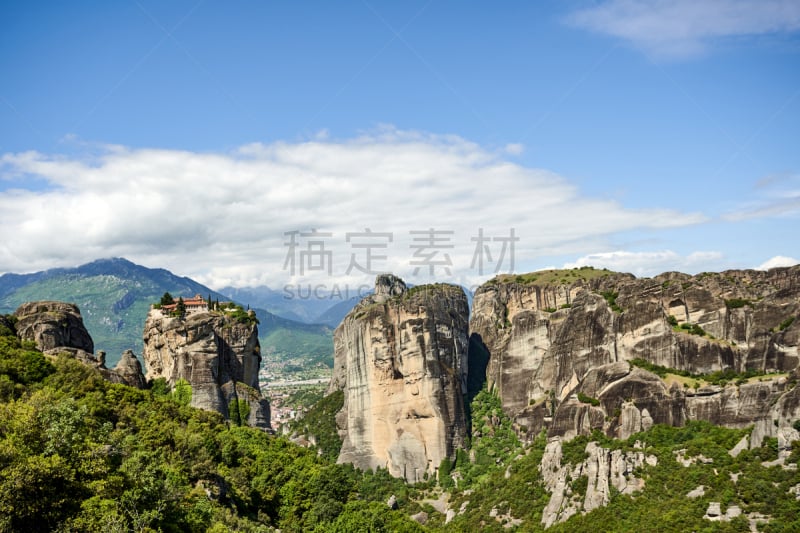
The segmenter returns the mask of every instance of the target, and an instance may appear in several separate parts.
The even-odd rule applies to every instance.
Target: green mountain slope
[[[142,351],[142,333],[145,319],[151,303],[158,301],[165,291],[176,297],[200,294],[224,301],[228,298],[189,278],[177,276],[164,269],[153,269],[138,265],[121,258],[99,260],[72,269],[55,269],[27,275],[7,274],[0,276],[0,313],[11,313],[23,302],[41,300],[60,300],[75,303],[79,306],[87,328],[94,339],[96,349],[107,351],[107,363],[113,366],[126,348],[140,355]],[[277,317],[265,311],[257,311],[260,321],[261,344],[264,351],[301,360],[323,361],[332,366],[332,344],[330,328],[303,324]],[[304,342],[296,343],[296,338],[302,338]]]

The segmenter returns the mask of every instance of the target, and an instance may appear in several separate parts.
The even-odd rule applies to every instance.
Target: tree
[[[181,317],[185,316],[186,312],[186,307],[184,301],[182,297],[179,297],[179,299],[176,308],[176,314]]]
[[[238,426],[242,426],[247,425],[247,421],[250,413],[250,406],[247,400],[233,398],[229,403],[229,418],[231,422]]]
[[[180,404],[186,406],[190,405],[192,397],[192,388],[190,384],[186,379],[181,378],[176,381],[172,394],[175,400]]]
[[[162,306],[165,305],[170,305],[174,303],[174,300],[172,296],[169,292],[165,292],[163,296],[161,298],[160,303]]]

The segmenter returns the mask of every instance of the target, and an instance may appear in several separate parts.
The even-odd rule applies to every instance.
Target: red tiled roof
[[[207,301],[200,295],[198,294],[191,298],[187,298],[183,300],[184,304],[187,309],[191,307],[203,307],[207,306]],[[168,304],[160,306],[162,310],[171,311],[175,310],[178,304],[177,300],[172,304]]]

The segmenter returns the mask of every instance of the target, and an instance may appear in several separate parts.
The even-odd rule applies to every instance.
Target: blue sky
[[[471,284],[511,269],[509,258],[497,265],[503,238],[516,231],[514,271],[589,264],[650,276],[669,269],[690,272],[791,264],[800,257],[800,3],[792,0],[629,0],[471,3],[459,2],[139,2],[2,2],[0,16],[0,272],[27,272],[115,255],[189,275],[212,285],[357,282],[389,269],[418,282],[436,279]],[[369,230],[392,234],[391,241],[372,240],[376,260],[368,272],[348,268],[354,257],[362,267],[368,253],[345,235]],[[332,268],[291,273],[288,257],[323,246]],[[447,247],[419,249],[416,231],[432,229]],[[473,263],[477,249],[493,262],[479,272]],[[285,245],[292,231],[298,231],[298,249]],[[494,240],[477,247],[478,230]],[[430,261],[414,275],[414,261]],[[330,236],[308,237],[313,228]]]

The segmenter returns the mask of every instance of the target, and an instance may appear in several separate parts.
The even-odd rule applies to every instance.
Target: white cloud
[[[26,272],[57,266],[75,265],[101,257],[122,256],[152,267],[164,267],[215,286],[285,283],[291,276],[283,269],[287,253],[285,232],[316,229],[334,234],[323,242],[333,258],[332,279],[343,280],[353,252],[363,265],[366,252],[345,241],[345,233],[362,231],[391,232],[394,240],[384,249],[372,249],[373,256],[386,255],[387,260],[373,263],[373,270],[394,271],[417,283],[425,281],[426,268],[414,279],[412,230],[447,230],[452,248],[440,250],[436,258],[450,254],[452,280],[475,280],[476,268],[471,267],[478,229],[483,227],[486,237],[507,237],[512,227],[516,233],[516,270],[530,268],[543,250],[557,249],[567,242],[577,254],[600,248],[597,243],[616,233],[636,229],[672,228],[705,222],[704,215],[667,209],[629,209],[611,200],[587,197],[565,179],[550,172],[514,164],[494,152],[455,136],[441,136],[383,128],[379,132],[353,139],[247,145],[228,153],[200,153],[174,150],[134,149],[116,146],[99,155],[71,157],[33,152],[0,155],[0,178],[24,175],[47,183],[45,190],[0,191],[0,271]],[[320,280],[330,282],[325,272],[306,272],[292,281]],[[487,242],[496,262],[502,242]],[[351,279],[371,278],[353,270]],[[485,275],[493,274],[493,265],[485,265]],[[306,248],[311,238],[300,241]]]
[[[505,146],[505,152],[511,155],[519,155],[523,153],[525,149],[524,145],[520,143],[510,143]]]
[[[800,175],[773,176],[763,178],[756,183],[753,194],[753,198],[741,204],[735,209],[723,214],[722,219],[728,221],[738,221],[763,218],[790,217],[796,217],[800,215]]]
[[[607,268],[615,271],[632,273],[638,277],[646,276],[650,277],[666,271],[678,271],[690,273],[715,270],[719,268],[723,256],[720,252],[712,251],[705,251],[693,252],[687,256],[683,256],[671,250],[640,252],[618,251],[589,254],[578,259],[574,262],[565,264],[563,268],[574,268],[584,266],[593,266],[597,268]]]
[[[788,267],[800,264],[800,260],[795,259],[791,257],[781,256],[775,256],[766,261],[757,267],[756,266],[756,270],[768,270],[772,268],[783,267]]]
[[[795,0],[608,0],[597,6],[577,11],[568,18],[569,22],[576,26],[621,38],[656,56],[677,58],[696,55],[704,52],[711,42],[720,38],[791,32],[800,30],[800,3]]]

